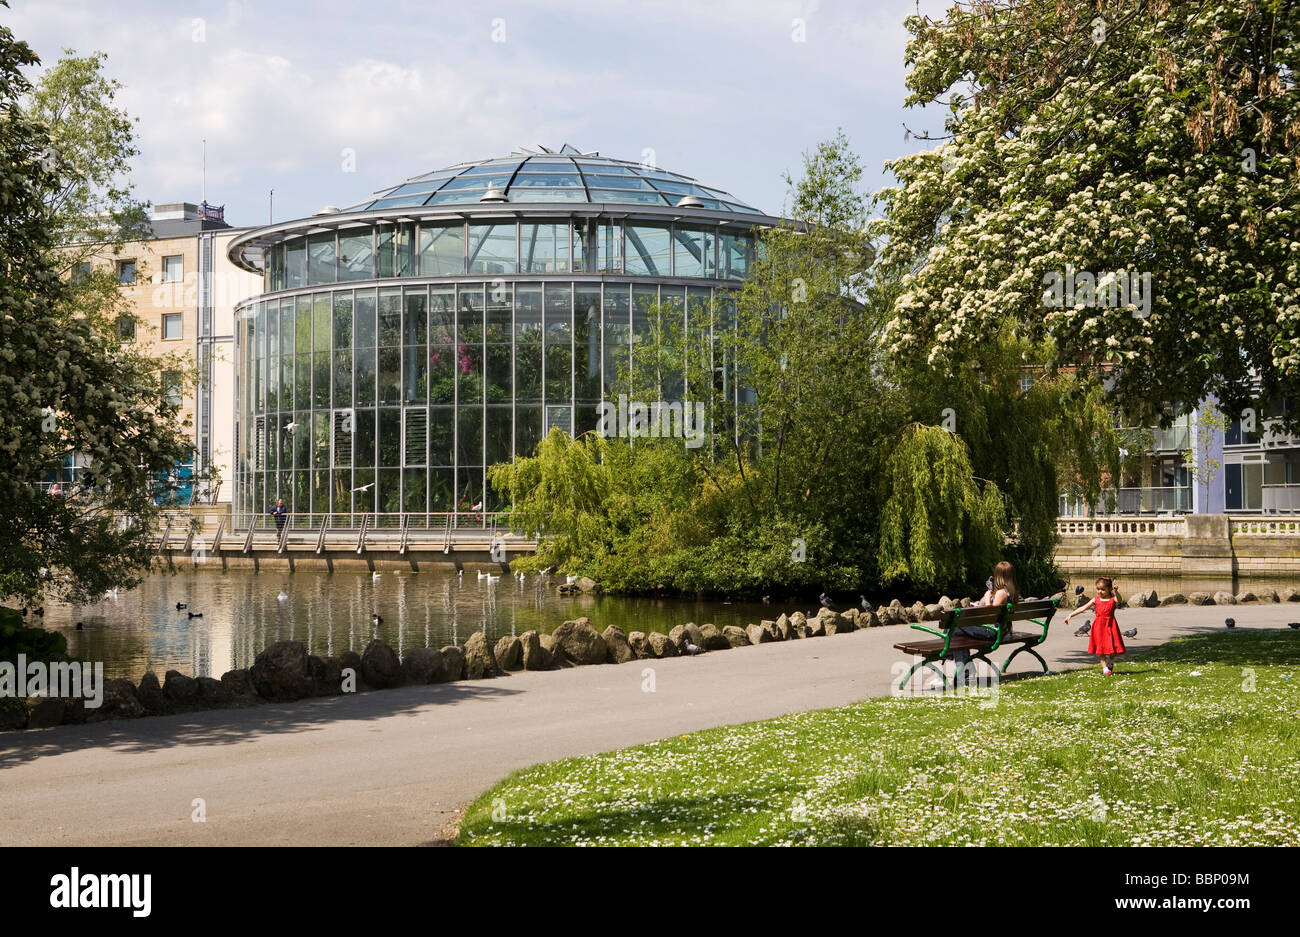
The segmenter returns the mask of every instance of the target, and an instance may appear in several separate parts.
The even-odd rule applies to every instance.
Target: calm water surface
[[[195,676],[219,676],[228,670],[250,666],[259,651],[278,640],[297,639],[321,657],[364,648],[373,637],[383,638],[402,655],[415,648],[461,643],[472,633],[482,629],[490,640],[532,629],[548,633],[565,620],[587,615],[599,631],[613,623],[626,631],[666,631],[685,622],[743,625],[797,610],[809,612],[816,606],[808,602],[732,602],[557,595],[554,587],[563,580],[529,575],[524,582],[506,575],[494,582],[478,579],[476,573],[383,571],[377,581],[366,572],[253,570],[192,571],[151,575],[139,588],[82,608],[48,606],[45,626],[66,633],[70,654],[85,661],[104,661],[106,676],[137,679],[149,669],[161,676],[170,668]],[[1116,582],[1124,596],[1155,587],[1159,593],[1274,588],[1297,584],[1278,580],[1193,580],[1138,578]],[[174,606],[181,601],[204,617],[192,619]],[[373,611],[384,619],[376,629],[369,620]],[[74,630],[76,621],[84,622],[85,631]]]

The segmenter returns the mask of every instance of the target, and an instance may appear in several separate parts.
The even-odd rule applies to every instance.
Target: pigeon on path
[[[835,607],[829,596],[824,591],[819,597],[820,605],[824,608],[835,611]]]
[[[1121,632],[1124,637],[1132,638],[1137,636],[1137,627]]]
[[[1090,633],[1092,625],[1092,621],[1090,620],[1074,631],[1075,636],[1085,636]]]
[[[1229,617],[1225,620],[1225,624],[1226,628],[1230,630],[1235,629],[1236,623],[1234,618]]]

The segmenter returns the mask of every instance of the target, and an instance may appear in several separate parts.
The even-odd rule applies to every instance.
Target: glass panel
[[[621,190],[601,189],[591,189],[591,202],[662,205],[671,204],[666,201],[664,196],[651,192],[638,192]]]
[[[383,278],[392,277],[394,273],[394,225],[379,225],[376,230],[376,250],[377,272],[378,277]]]
[[[625,176],[615,175],[596,175],[588,174],[586,178],[587,184],[591,189],[617,189],[654,191],[653,186],[645,179],[629,175]]]
[[[456,350],[456,367],[458,382],[458,399],[460,403],[477,402],[482,400],[483,360],[483,293],[481,284],[465,285],[458,292],[458,338]]]
[[[372,348],[356,348],[354,354],[354,377],[356,406],[373,406],[376,401],[376,350]]]
[[[409,513],[416,513],[423,514],[427,508],[427,473],[424,468],[418,469],[404,469],[403,474],[403,510]]]
[[[752,240],[747,234],[738,234],[724,228],[719,238],[720,267],[719,277],[725,279],[743,279],[748,276],[752,253]]]
[[[569,248],[570,226],[566,224],[523,224],[520,229],[520,273],[544,273],[569,272]]]
[[[422,404],[426,402],[428,391],[428,358],[424,345],[404,346],[405,363],[404,370],[404,401],[409,404]]]
[[[677,227],[674,232],[673,250],[674,276],[683,277],[700,277],[705,275],[705,260],[706,242],[704,230]]]
[[[617,224],[600,224],[597,233],[598,256],[596,272],[605,273],[622,273],[622,227]]]
[[[420,255],[420,274],[424,276],[453,275],[465,273],[465,228],[463,223],[452,225],[428,225],[421,223],[419,235]]]
[[[515,456],[532,456],[536,447],[541,440],[542,416],[542,407],[527,407],[517,406],[515,416]]]
[[[429,412],[429,445],[428,464],[433,465],[454,465],[454,409],[450,407],[430,407]]]
[[[545,389],[547,403],[568,403],[572,395],[572,285],[554,286],[548,284],[545,288]]]
[[[313,355],[313,390],[312,407],[328,408],[330,406],[331,394],[330,380],[331,368],[330,352],[318,352]]]
[[[312,439],[312,469],[325,469],[330,468],[331,457],[331,444],[330,415],[329,411],[313,412],[311,425]]]
[[[488,225],[471,225],[469,229],[469,273],[508,274],[516,272],[516,225],[512,223]]]
[[[504,186],[509,179],[510,172],[490,174],[486,178],[482,175],[461,175],[445,184],[439,192],[450,192],[471,189],[485,189],[488,185],[493,183]]]
[[[490,465],[511,461],[512,429],[512,407],[508,406],[487,406],[486,411],[486,430],[485,434],[486,456],[486,465]]]
[[[311,329],[311,298],[306,296],[299,296],[296,302],[296,352],[301,355],[312,352]]]
[[[379,467],[400,467],[402,458],[401,449],[401,410],[396,408],[381,408],[378,412],[378,440],[379,454],[377,463]]]
[[[574,227],[572,244],[573,248],[573,272],[594,272],[595,254],[596,227],[593,221],[580,222]]]
[[[448,192],[441,192],[430,198],[426,204],[431,205],[458,204],[478,203],[483,195],[483,190],[476,189]]]
[[[352,351],[334,352],[333,395],[333,406],[337,408],[346,408],[352,406],[352,377],[353,373],[352,358]]]
[[[352,473],[349,469],[336,470],[332,474],[331,509],[332,513],[348,513],[351,509],[352,496],[351,492],[352,484]]]
[[[541,403],[542,337],[542,293],[540,285],[520,285],[515,288],[515,400]]]
[[[353,301],[351,292],[342,291],[333,293],[333,346],[336,350],[352,348],[353,335],[353,312],[352,307]]]
[[[374,260],[373,231],[368,229],[345,231],[339,233],[339,280],[346,281],[372,279],[374,275]]]
[[[395,276],[408,276],[414,274],[414,224],[409,222],[398,225],[394,243]]]
[[[403,325],[404,332],[403,345],[422,345],[426,343],[427,337],[427,290],[424,288],[408,289],[404,291],[405,313]]]
[[[500,283],[489,287],[487,293],[485,338],[486,346],[486,398],[488,402],[509,402],[511,398],[511,378],[512,292],[510,284]]]
[[[369,467],[364,469],[358,468],[353,475],[356,489],[352,494],[354,511],[361,513],[373,513],[376,507],[377,499],[375,484],[376,476],[374,467]]]
[[[629,365],[629,287],[610,284],[605,288],[603,301],[604,317],[603,331],[604,349],[603,377],[606,394],[617,393],[620,380],[626,378]]]
[[[632,274],[667,276],[670,272],[670,249],[669,231],[666,227],[636,226],[628,226],[627,231],[627,273]]]
[[[549,172],[548,173],[522,172],[515,177],[511,187],[512,191],[518,188],[531,188],[536,187],[559,188],[573,187],[582,188],[583,184],[579,175],[575,173],[570,174]]]
[[[429,470],[429,512],[448,512],[455,509],[455,501],[454,470],[450,468],[437,468]]]
[[[327,293],[314,294],[313,301],[314,305],[313,318],[313,347],[316,352],[328,352],[330,348],[330,340],[332,331],[331,312],[331,296]]]
[[[271,290],[285,289],[285,249],[283,243],[269,247],[268,265]]]
[[[454,328],[455,291],[453,287],[443,287],[433,286],[431,291],[428,316],[429,332],[429,343],[434,344],[446,344],[453,342]]]
[[[281,303],[279,319],[280,352],[281,356],[291,356],[295,350],[295,305],[293,300],[287,299]]]
[[[376,487],[376,499],[379,513],[398,514],[401,510],[401,472],[399,468],[381,468],[378,472],[378,477]],[[396,526],[396,519],[385,519],[384,523],[392,526]]]
[[[378,390],[380,406],[392,406],[401,403],[401,359],[402,353],[400,348],[380,348],[378,354]]]
[[[401,344],[401,291],[397,289],[380,290],[379,297],[378,320],[378,345],[383,346],[397,346]]]
[[[584,203],[588,201],[586,190],[581,188],[536,188],[532,187],[516,188],[512,186],[509,193],[509,201],[513,203],[524,202],[553,202]]]
[[[306,285],[306,278],[307,272],[305,239],[301,238],[296,238],[286,242],[286,288],[300,287]]]
[[[457,437],[458,465],[469,467],[477,466],[481,470],[483,456],[482,451],[482,407],[459,407],[458,412],[458,428]]]
[[[309,275],[309,282],[313,284],[332,283],[336,280],[335,257],[335,232],[312,234],[308,237]]]
[[[373,468],[375,464],[376,442],[376,411],[372,409],[359,409],[355,412],[353,450],[353,463],[358,469],[365,468]],[[358,485],[363,483],[358,479]]]
[[[600,290],[599,286],[576,286],[575,291],[574,316],[574,350],[575,398],[595,404],[601,398],[600,375],[601,358],[600,351],[600,327],[601,321]]]

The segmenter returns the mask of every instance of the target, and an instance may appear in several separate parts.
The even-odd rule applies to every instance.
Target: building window
[[[164,371],[163,375],[164,395],[167,402],[172,405],[176,406],[180,406],[182,401],[181,386],[181,376],[179,372],[171,371]]]
[[[119,338],[125,341],[133,341],[135,338],[135,319],[130,316],[123,316],[118,318],[116,325]]]
[[[125,285],[133,285],[136,280],[136,260],[119,260],[117,263],[117,275],[119,283]]]
[[[183,260],[181,255],[163,257],[162,265],[162,282],[181,282],[183,278]]]
[[[82,282],[90,276],[92,271],[92,266],[90,262],[77,262],[74,267],[72,277],[73,282],[78,283]]]
[[[1020,379],[1020,388],[1022,392],[1028,392],[1032,387],[1034,383],[1034,378],[1029,375],[1023,375]]]
[[[162,316],[162,338],[165,340],[182,339],[182,318],[180,314],[166,314]]]

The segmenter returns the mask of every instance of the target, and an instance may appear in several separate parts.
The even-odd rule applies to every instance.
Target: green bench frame
[[[937,640],[901,642],[894,645],[895,649],[920,657],[899,681],[898,688],[902,689],[917,670],[924,667],[937,673],[943,681],[944,691],[948,690],[948,676],[937,663],[948,659],[955,650],[970,650],[972,664],[977,659],[983,660],[1001,674],[1005,674],[1012,660],[1021,653],[1028,653],[1038,660],[1045,673],[1050,672],[1048,665],[1035,649],[1047,639],[1050,623],[1058,607],[1058,600],[1044,599],[994,606],[971,606],[948,610],[932,628],[926,623],[915,623],[910,627],[936,636]],[[958,627],[983,626],[996,632],[992,639],[982,639],[956,633]],[[988,656],[1002,646],[1018,645],[999,668]],[[1040,627],[1041,631],[1014,631],[1016,622],[1029,622]]]

